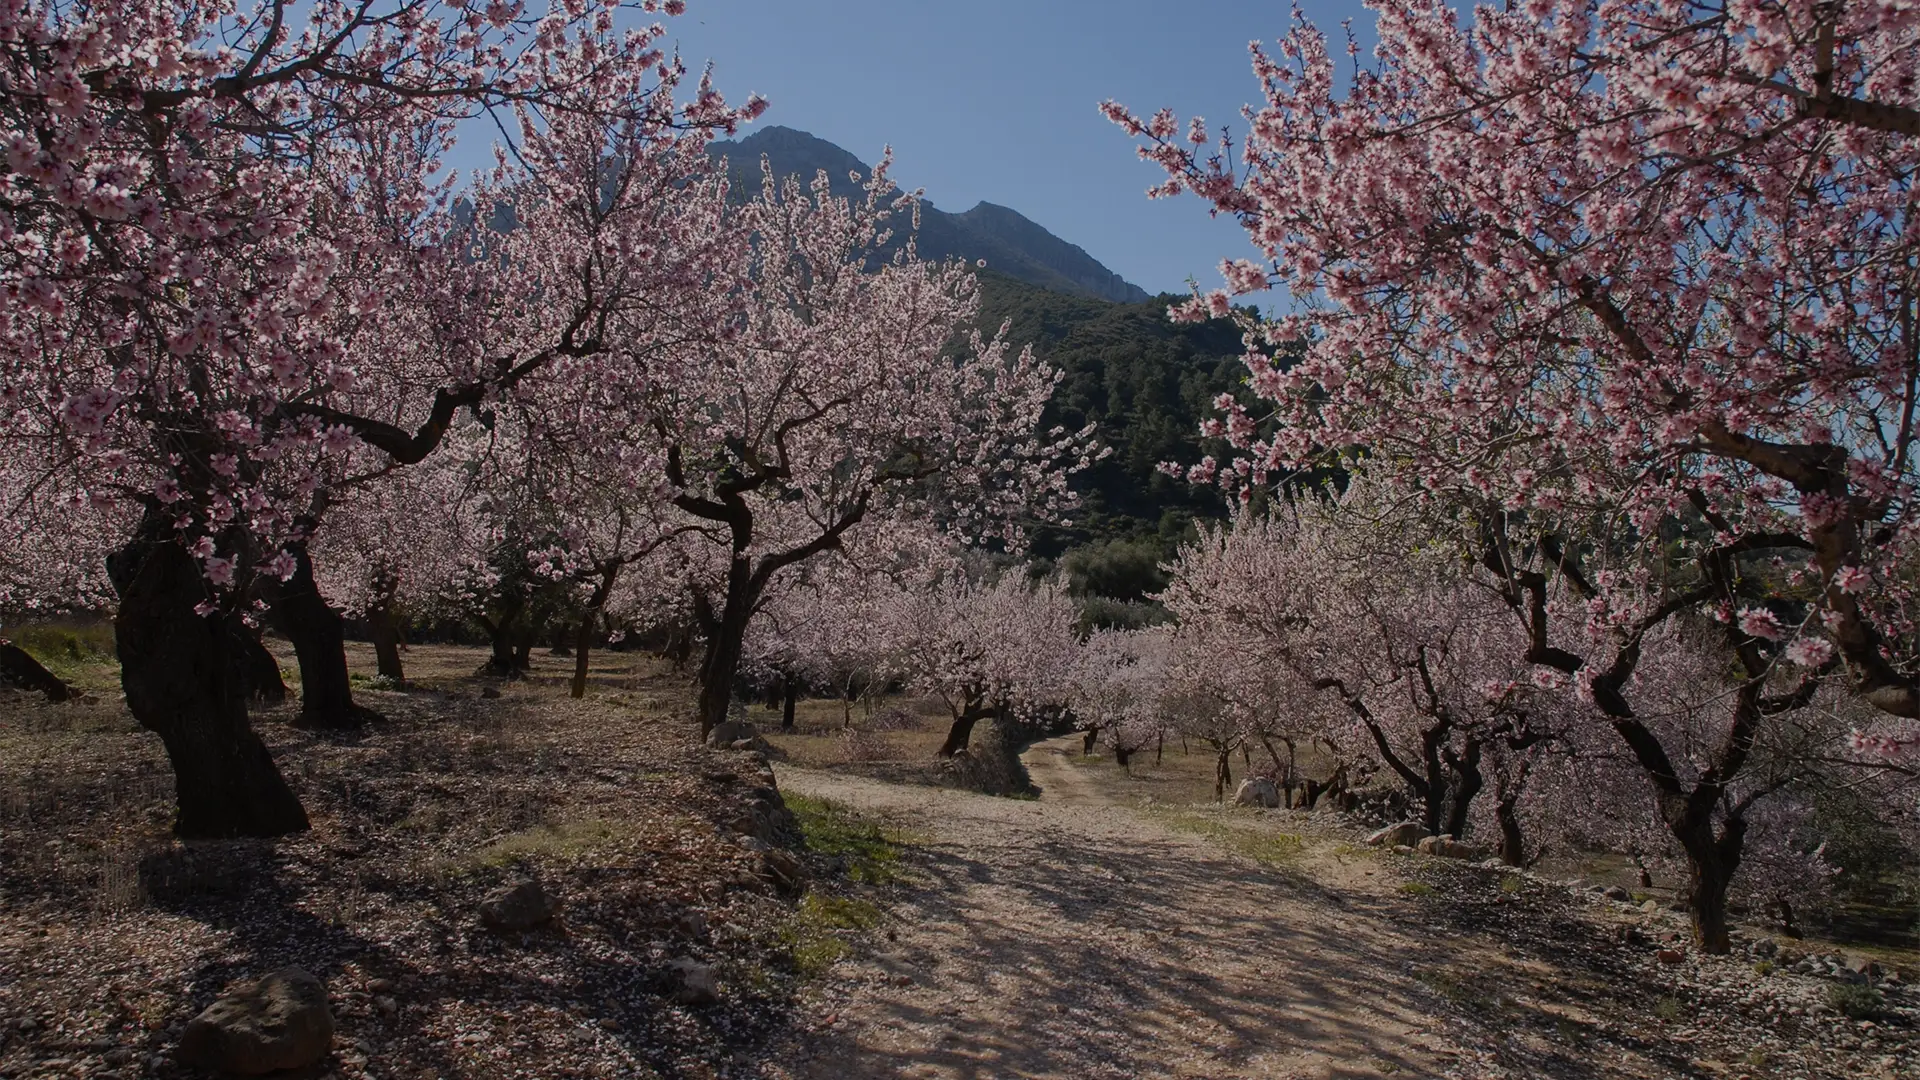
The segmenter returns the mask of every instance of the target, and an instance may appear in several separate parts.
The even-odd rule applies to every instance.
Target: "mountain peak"
[[[1146,299],[1148,294],[1104,266],[1081,248],[1062,239],[1011,208],[983,201],[962,214],[950,214],[923,200],[918,249],[925,259],[985,260],[988,267],[1017,279],[1059,292],[1117,302],[1134,302]],[[857,172],[863,182],[872,168],[847,150],[805,131],[776,125],[758,129],[740,140],[715,142],[711,152],[727,158],[737,183],[752,182],[757,191],[759,157],[766,156],[779,176],[798,175],[808,179],[823,169],[835,194],[849,197],[858,193],[858,184],[849,175]]]

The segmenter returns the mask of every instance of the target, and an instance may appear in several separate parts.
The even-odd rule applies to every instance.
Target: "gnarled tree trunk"
[[[395,593],[398,584],[393,575],[382,573],[375,580],[375,599],[366,612],[369,634],[375,649],[377,671],[379,675],[393,682],[396,686],[404,684],[404,670],[400,650],[401,624]]]
[[[129,711],[142,726],[161,737],[176,776],[176,834],[190,838],[282,835],[307,829],[307,815],[248,722],[234,639],[246,631],[232,615],[197,615],[194,609],[209,597],[198,565],[155,516],[142,523],[140,536],[109,558],[109,572],[121,600],[114,628]]]
[[[341,614],[324,600],[315,583],[311,561],[303,543],[291,547],[296,561],[296,572],[284,582],[263,577],[259,586],[268,604],[268,617],[273,626],[293,644],[301,674],[301,725],[321,729],[351,729],[380,718],[377,713],[354,703],[344,649],[344,626]]]
[[[272,705],[283,703],[289,695],[277,660],[258,637],[243,626],[237,629],[234,640],[241,681],[240,690],[246,699]]]

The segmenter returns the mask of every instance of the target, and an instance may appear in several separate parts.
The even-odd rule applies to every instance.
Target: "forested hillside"
[[[1167,318],[1168,296],[1123,304],[1065,295],[984,271],[981,325],[988,332],[1007,320],[1013,342],[1031,342],[1042,358],[1065,372],[1046,421],[1076,428],[1092,421],[1113,454],[1074,480],[1085,505],[1070,528],[1050,528],[1039,537],[1038,552],[1048,558],[1089,543],[1140,540],[1167,552],[1196,518],[1225,515],[1227,502],[1213,489],[1197,488],[1155,469],[1163,460],[1187,464],[1224,448],[1198,436],[1200,420],[1212,415],[1213,397],[1239,385],[1243,376],[1238,333],[1230,323],[1176,324]]]

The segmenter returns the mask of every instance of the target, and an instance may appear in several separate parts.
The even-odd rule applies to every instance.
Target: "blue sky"
[[[1134,157],[1130,140],[1096,111],[1099,101],[1112,97],[1144,113],[1163,106],[1239,126],[1238,109],[1258,93],[1245,52],[1249,39],[1272,42],[1288,27],[1289,5],[1269,0],[1107,0],[688,0],[688,13],[667,23],[689,65],[712,59],[717,86],[734,101],[759,91],[773,103],[761,122],[807,130],[872,162],[891,143],[901,186],[922,187],[941,208],[960,212],[982,200],[1013,207],[1149,291],[1184,291],[1189,276],[1213,288],[1219,260],[1251,251],[1237,225],[1211,218],[1193,197],[1149,202],[1142,193],[1160,174]],[[1334,30],[1343,17],[1368,26],[1372,18],[1353,0],[1302,0],[1310,17]]]

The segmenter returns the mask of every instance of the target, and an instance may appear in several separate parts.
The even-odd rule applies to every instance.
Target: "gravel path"
[[[1450,1069],[1445,1039],[1422,1002],[1427,991],[1407,974],[1434,946],[1398,922],[1407,913],[1368,859],[1307,855],[1276,865],[1230,856],[1216,843],[1109,800],[1094,779],[1068,760],[1080,741],[1069,737],[1036,745],[1024,757],[1042,797],[1023,802],[791,768],[779,770],[784,789],[840,802],[891,819],[923,836],[921,880],[895,908],[874,952],[839,967],[820,1007],[831,1028],[785,1057],[773,1074],[799,1080],[901,1077],[947,1080],[1023,1077],[1074,1080],[1111,1077],[1301,1078],[1441,1075]]]

